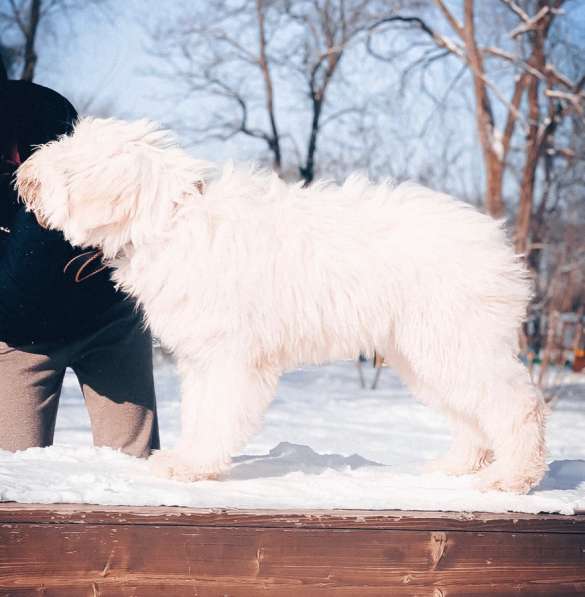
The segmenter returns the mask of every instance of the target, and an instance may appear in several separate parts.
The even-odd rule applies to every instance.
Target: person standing
[[[14,174],[19,165],[29,157],[36,147],[71,131],[77,116],[75,109],[67,99],[51,89],[32,83],[8,79],[4,66],[0,60],[0,449],[13,451],[52,445],[58,404],[66,368],[71,368],[78,378],[90,416],[94,445],[113,447],[136,457],[147,457],[153,449],[160,448],[153,374],[151,337],[134,302],[114,287],[109,270],[101,264],[98,252],[78,249],[70,245],[58,231],[45,229],[22,204],[13,188]]]

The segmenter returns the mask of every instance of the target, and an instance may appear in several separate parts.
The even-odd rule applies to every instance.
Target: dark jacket
[[[64,97],[49,89],[35,84],[19,81],[9,81],[2,86],[0,101],[2,126],[0,130],[0,225],[4,230],[0,230],[0,340],[15,345],[47,341],[59,342],[73,340],[96,330],[104,324],[104,313],[116,303],[125,299],[125,295],[115,290],[107,269],[81,282],[75,282],[75,274],[81,264],[78,260],[64,272],[65,265],[74,257],[85,251],[71,247],[60,232],[46,230],[39,226],[33,214],[26,212],[12,187],[15,168],[19,158],[23,162],[34,150],[34,146],[42,144],[70,131],[77,116],[74,108]]]

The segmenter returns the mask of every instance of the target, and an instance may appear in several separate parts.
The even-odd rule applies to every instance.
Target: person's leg
[[[42,351],[39,347],[26,347],[14,348],[0,341],[0,449],[11,451],[23,450],[32,447],[44,447],[52,444],[58,403],[65,371],[65,366],[49,354],[51,350]]]
[[[78,377],[90,416],[94,441],[94,445],[112,447],[137,457],[147,457],[152,449],[159,449],[159,438],[154,389],[152,355],[152,343],[150,333],[143,329],[142,318],[127,306],[117,306],[108,324],[98,332],[85,339],[76,350],[77,356],[71,366]]]

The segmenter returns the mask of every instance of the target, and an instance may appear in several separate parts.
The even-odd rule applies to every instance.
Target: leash
[[[87,269],[89,265],[99,260],[103,257],[103,253],[99,250],[87,251],[76,256],[69,260],[63,270],[64,275],[72,264],[81,258],[89,256],[87,260],[81,264],[75,275],[74,279],[77,284],[87,280],[92,277],[105,270],[107,266],[103,264],[96,269],[87,273],[84,277],[83,272]]]

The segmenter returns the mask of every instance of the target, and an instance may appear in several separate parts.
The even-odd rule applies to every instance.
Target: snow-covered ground
[[[64,502],[127,505],[178,505],[209,508],[325,508],[510,511],[572,513],[585,510],[585,377],[576,375],[564,380],[565,385],[559,390],[548,425],[550,472],[538,488],[525,497],[497,492],[483,494],[473,489],[473,477],[452,478],[437,474],[424,474],[423,462],[438,455],[448,447],[449,434],[444,420],[431,410],[415,402],[390,370],[384,368],[377,391],[361,390],[355,363],[341,363],[319,368],[309,368],[285,375],[279,386],[278,395],[267,414],[263,428],[235,460],[230,473],[223,480],[184,483],[153,477],[146,462],[105,448],[92,449],[89,422],[74,375],[68,373],[62,395],[54,447],[11,454],[0,450],[0,500],[43,503]],[[170,447],[179,435],[179,399],[176,373],[172,364],[159,357],[156,372],[162,442]],[[374,375],[370,365],[363,368],[368,379]]]

